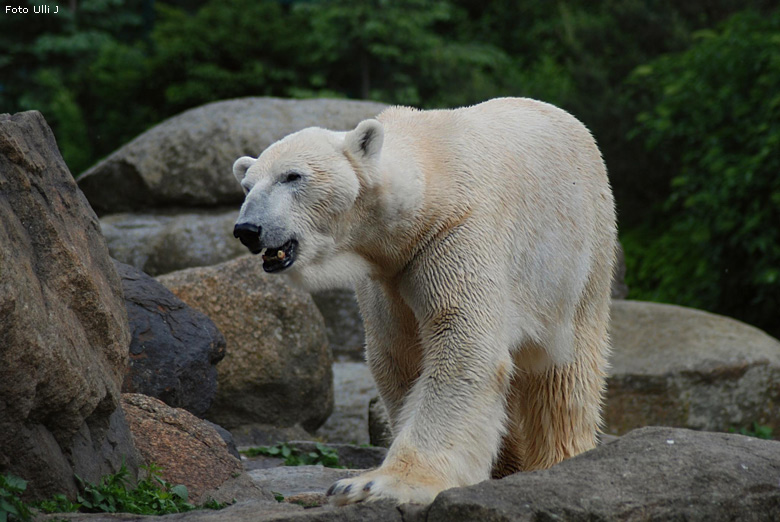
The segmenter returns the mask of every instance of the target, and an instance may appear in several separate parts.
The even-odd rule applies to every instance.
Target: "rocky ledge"
[[[453,521],[530,521],[553,520],[580,521],[696,520],[719,521],[761,521],[780,520],[780,443],[733,434],[702,432],[683,429],[652,427],[635,430],[622,437],[547,470],[513,475],[500,480],[491,480],[469,487],[452,489],[441,493],[430,506],[394,505],[388,502],[361,504],[340,508],[319,505],[326,487],[336,478],[355,471],[308,467],[292,468],[280,475],[276,469],[251,471],[255,483],[263,481],[275,491],[305,505],[252,498],[240,501],[220,511],[204,511],[164,516],[161,520],[245,522],[250,521],[394,521],[417,522]],[[66,515],[65,519],[89,521],[141,520],[148,518],[128,515]],[[299,488],[304,482],[310,486],[308,494]],[[274,474],[279,478],[276,482],[268,481]],[[295,485],[295,491],[284,490]]]

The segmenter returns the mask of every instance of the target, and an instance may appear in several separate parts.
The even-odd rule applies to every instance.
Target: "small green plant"
[[[134,489],[131,484],[129,471],[123,463],[118,472],[102,477],[97,485],[76,476],[81,491],[75,504],[62,494],[55,495],[50,499],[37,502],[31,505],[45,513],[81,512],[94,513],[102,512],[111,513],[119,512],[146,515],[161,515],[190,511],[197,508],[188,502],[188,492],[186,486],[169,484],[161,475],[162,469],[153,463],[141,468],[146,471],[146,477],[138,481]],[[19,496],[26,490],[27,482],[13,475],[0,475],[0,522],[25,522],[31,520],[32,513],[29,506],[20,500]],[[226,504],[212,500],[203,505],[203,508],[216,510],[224,508]]]
[[[750,427],[732,428],[731,427],[730,432],[762,439],[771,440],[773,439],[773,429],[769,426],[761,425],[754,421]]]
[[[280,458],[284,459],[284,466],[319,465],[326,467],[342,469],[344,467],[339,465],[339,458],[336,450],[327,447],[320,443],[316,443],[315,450],[305,453],[298,448],[284,443],[279,443],[273,446],[263,446],[252,448],[242,451],[243,454],[251,457],[260,455]]]
[[[0,522],[17,521],[27,521],[31,519],[31,513],[29,507],[18,497],[27,489],[27,482],[21,478],[11,475],[0,475]]]
[[[46,513],[53,513],[74,512],[78,511],[81,505],[70,501],[64,494],[56,494],[50,499],[37,502],[34,506]]]
[[[83,493],[78,496],[80,510],[86,512],[105,512],[110,513],[123,512],[136,514],[157,515],[185,512],[196,508],[188,502],[188,495],[187,488],[182,485],[172,485],[161,477],[161,468],[153,464],[142,467],[147,473],[147,477],[139,481],[134,489],[130,489],[129,473],[124,464],[117,473],[104,476],[97,485],[88,482],[76,476]]]
[[[211,499],[204,503],[199,506],[203,509],[220,510],[228,506],[230,504],[225,503],[212,499]],[[233,503],[237,500],[233,499]]]

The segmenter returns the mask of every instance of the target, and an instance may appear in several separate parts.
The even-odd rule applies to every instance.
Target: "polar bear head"
[[[336,132],[318,128],[308,128],[290,135],[268,147],[258,158],[241,157],[233,165],[234,175],[246,193],[233,233],[253,254],[263,253],[263,269],[270,273],[282,272],[295,267],[306,286],[307,272],[315,266],[320,279],[323,266],[345,264],[349,251],[350,233],[356,222],[356,205],[361,194],[369,187],[375,185],[379,174],[378,164],[384,136],[383,127],[377,120],[364,120],[351,132]]]

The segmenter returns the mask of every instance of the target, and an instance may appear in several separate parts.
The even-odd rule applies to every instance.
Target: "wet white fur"
[[[598,423],[608,343],[606,328],[615,237],[613,201],[601,156],[589,132],[573,117],[550,105],[526,99],[503,98],[462,109],[435,111],[391,108],[346,134],[312,127],[289,136],[268,148],[258,159],[240,158],[233,171],[248,193],[238,221],[262,226],[265,241],[279,244],[294,236],[300,243],[298,259],[288,273],[310,290],[343,285],[355,287],[366,327],[367,359],[392,420],[395,439],[381,468],[335,485],[333,497],[337,504],[382,498],[427,503],[441,490],[488,480],[502,448],[522,469],[546,467],[593,446]],[[279,181],[287,171],[303,175],[298,184]]]

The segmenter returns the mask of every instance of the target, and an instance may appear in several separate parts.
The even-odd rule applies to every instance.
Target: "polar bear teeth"
[[[290,267],[295,261],[298,243],[294,238],[279,247],[268,247],[262,252],[263,267],[266,272],[278,272]]]
[[[272,253],[274,249],[266,249],[262,256],[264,260],[280,260],[280,261],[285,259],[286,255],[284,251],[280,249],[276,250],[276,253]]]

